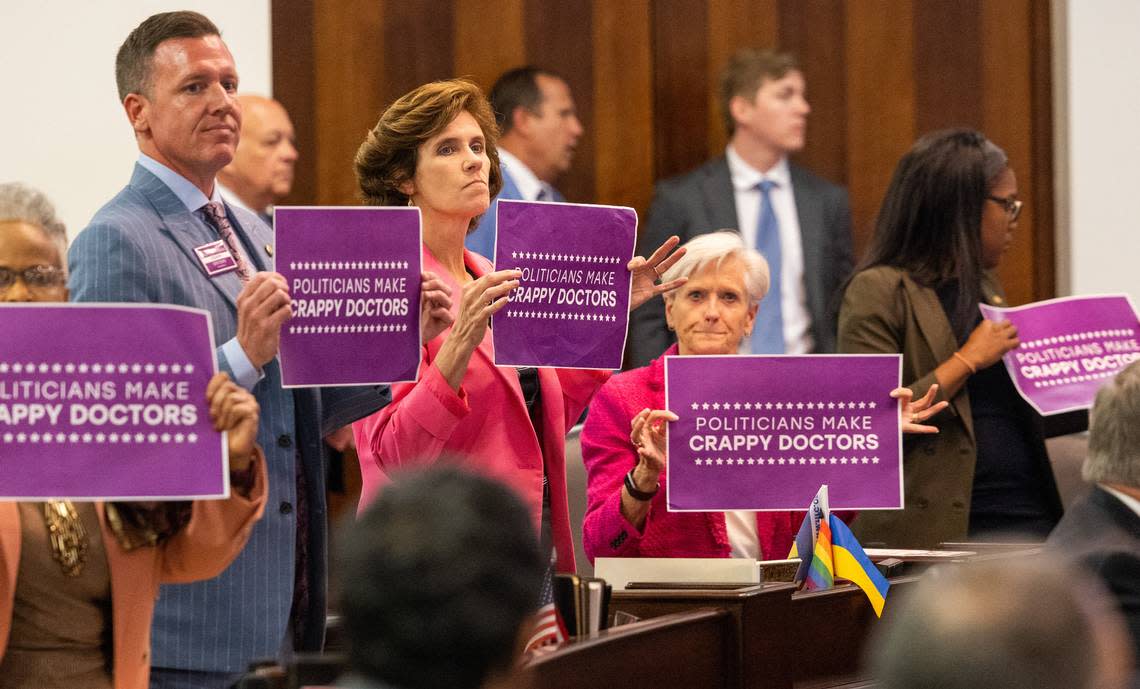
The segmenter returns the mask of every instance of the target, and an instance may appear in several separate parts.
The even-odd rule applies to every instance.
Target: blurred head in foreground
[[[1078,571],[1043,556],[945,567],[932,571],[898,607],[883,632],[872,642],[869,657],[871,673],[882,689],[1112,689],[1127,687],[1132,665],[1131,651],[1122,619],[1104,593]]]
[[[529,514],[515,495],[499,483],[451,468],[407,474],[384,490],[359,521],[352,525],[344,538],[341,556],[342,588],[341,603],[349,645],[350,670],[367,679],[403,689],[475,689],[498,675],[509,671],[521,647],[520,635],[531,628],[545,568]]]

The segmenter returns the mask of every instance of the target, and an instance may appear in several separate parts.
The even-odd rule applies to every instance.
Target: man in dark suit
[[[560,202],[566,199],[553,185],[570,167],[575,149],[583,130],[568,83],[555,73],[532,66],[524,66],[507,71],[494,83],[489,97],[501,132],[498,147],[504,186],[465,242],[467,248],[492,260],[495,240],[497,203],[499,199]]]
[[[1090,415],[1088,455],[1082,470],[1085,480],[1095,484],[1087,496],[1068,509],[1047,541],[1047,546],[1075,559],[1101,578],[1116,599],[1127,620],[1133,639],[1136,658],[1140,658],[1140,362],[1133,362],[1099,391]]]
[[[79,234],[69,253],[71,294],[76,301],[167,303],[206,309],[212,316],[219,368],[255,394],[261,407],[258,441],[266,453],[270,493],[264,518],[255,525],[245,550],[223,574],[208,582],[163,587],[155,612],[152,642],[152,687],[226,687],[254,659],[322,647],[325,614],[326,532],[323,434],[381,408],[389,399],[387,388],[282,389],[277,352],[281,325],[292,315],[286,280],[272,269],[273,237],[268,227],[248,211],[223,202],[214,177],[233,158],[241,123],[237,69],[214,23],[193,11],[154,15],[138,26],[121,46],[115,63],[119,94],[141,152],[128,186],[96,213],[89,226]],[[220,271],[217,264],[219,252],[229,259]]]
[[[752,338],[745,341],[751,353],[789,353],[832,352],[835,348],[833,298],[853,264],[847,191],[787,161],[788,155],[803,148],[809,107],[806,100],[804,78],[792,56],[746,50],[736,53],[722,74],[721,105],[729,139],[725,154],[693,171],[658,183],[638,252],[642,254],[676,233],[684,242],[698,235],[722,229],[736,230],[768,259],[773,282],[767,297],[762,300]],[[663,352],[675,340],[665,323],[663,304],[659,301],[642,306],[631,315],[629,366],[643,366]]]

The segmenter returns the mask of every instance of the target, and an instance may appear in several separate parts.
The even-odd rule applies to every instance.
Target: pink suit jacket
[[[228,500],[200,500],[193,503],[191,521],[160,547],[140,547],[128,552],[120,546],[107,522],[103,503],[96,503],[111,581],[113,640],[113,684],[115,689],[147,689],[149,683],[151,622],[160,584],[188,582],[211,578],[221,573],[243,549],[254,523],[262,516],[267,494],[267,477],[265,461],[259,449],[255,484],[248,498],[232,493]],[[17,502],[2,502],[0,506],[0,660],[7,646],[12,617],[22,532]]]
[[[482,474],[497,478],[514,489],[529,507],[537,526],[541,518],[543,462],[544,457],[550,488],[553,539],[559,571],[575,571],[565,476],[565,435],[599,387],[610,376],[608,371],[539,368],[542,426],[538,434],[531,423],[516,372],[510,367],[495,367],[490,329],[472,355],[458,393],[451,388],[433,363],[451,328],[423,346],[418,382],[391,385],[393,402],[372,416],[352,424],[363,478],[362,511],[398,470],[451,461]],[[424,246],[424,270],[436,273],[452,290],[452,315],[457,314],[463,289]],[[491,264],[484,258],[465,249],[464,258],[468,270],[477,278],[492,270]]]

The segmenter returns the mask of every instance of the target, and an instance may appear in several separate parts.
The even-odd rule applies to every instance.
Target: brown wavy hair
[[[356,153],[354,164],[361,197],[366,206],[392,206],[407,205],[409,197],[399,187],[414,177],[418,161],[418,150],[421,145],[444,130],[459,113],[465,111],[471,114],[482,129],[490,165],[488,181],[490,196],[495,197],[502,188],[503,182],[497,146],[499,132],[491,106],[478,86],[468,79],[452,79],[424,84],[398,99],[388,107],[368,134]],[[469,230],[477,226],[479,216],[472,219]]]

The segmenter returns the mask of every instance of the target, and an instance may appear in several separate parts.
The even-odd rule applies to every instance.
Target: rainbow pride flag
[[[827,485],[820,490],[810,507],[792,546],[789,558],[801,557],[801,563],[795,578],[796,583],[803,582],[805,588],[811,590],[827,589],[833,586],[836,578],[847,579],[859,587],[868,598],[877,615],[881,616],[890,584],[870,560],[853,534],[842,520],[830,514],[827,502]]]

